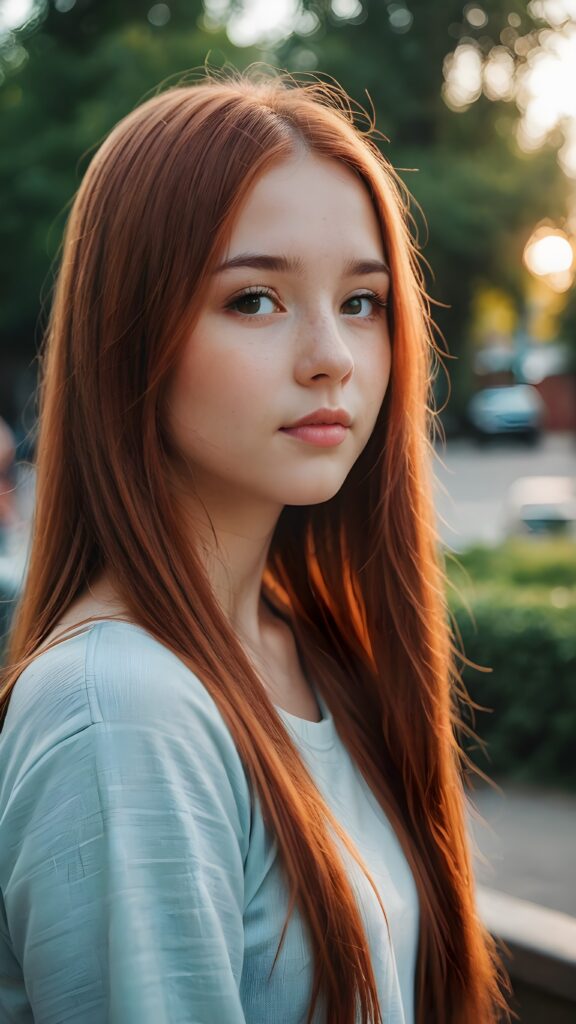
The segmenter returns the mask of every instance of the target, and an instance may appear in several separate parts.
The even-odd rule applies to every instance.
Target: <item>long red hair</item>
[[[305,667],[332,712],[338,732],[394,827],[414,874],[420,900],[420,935],[416,984],[417,1024],[487,1024],[510,1016],[503,992],[511,989],[494,941],[479,919],[465,821],[464,764],[472,767],[456,736],[469,730],[458,714],[458,700],[470,702],[458,673],[446,596],[446,575],[435,526],[430,469],[436,418],[430,391],[439,358],[418,250],[410,235],[407,191],[375,142],[376,127],[360,128],[350,99],[337,84],[233,71],[165,89],[144,102],[115,126],[95,152],[74,199],[68,219],[42,359],[35,514],[28,572],[13,620],[0,694],[0,723],[4,719],[13,685],[69,606],[104,567],[110,572],[130,617],[180,657],[201,678],[231,731],[265,819],[275,835],[290,891],[290,914],[297,903],[308,925],[315,966],[310,1022],[321,990],[330,1024],[353,1024],[359,1004],[362,1024],[382,1021],[363,923],[330,827],[367,872],[357,851],[327,807],[239,640],[216,602],[200,559],[187,540],[170,492],[171,447],[162,410],[167,382],[194,324],[204,283],[224,250],[234,216],[258,176],[302,146],[352,167],[368,190],[381,227],[392,280],[390,319],[392,363],[389,386],[371,438],[336,496],[316,506],[285,506],[276,525],[262,582],[268,594],[290,617]]]

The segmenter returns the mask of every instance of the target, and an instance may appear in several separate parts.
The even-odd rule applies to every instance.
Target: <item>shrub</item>
[[[574,753],[576,730],[576,545],[562,540],[546,542],[514,540],[494,549],[473,548],[456,558],[448,552],[446,561],[449,577],[448,598],[458,644],[469,661],[492,671],[481,671],[466,665],[462,672],[463,683],[473,700],[488,710],[462,716],[486,744],[486,751],[467,737],[461,737],[468,755],[488,776],[554,784],[576,791],[576,760]]]

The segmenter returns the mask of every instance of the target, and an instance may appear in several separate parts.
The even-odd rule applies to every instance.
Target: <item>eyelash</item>
[[[352,318],[363,320],[373,320],[381,316],[383,311],[388,305],[388,300],[378,293],[374,292],[366,292],[350,296],[347,302],[357,298],[366,298],[371,300],[377,308],[376,312],[368,316]],[[236,312],[231,308],[243,298],[250,295],[268,297],[274,301],[277,301],[273,291],[265,286],[252,286],[245,289],[240,293],[234,296],[226,306],[226,309]],[[256,319],[248,314],[240,314],[237,315],[250,319]]]

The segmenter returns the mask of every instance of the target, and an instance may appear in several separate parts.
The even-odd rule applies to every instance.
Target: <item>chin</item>
[[[290,493],[286,493],[284,503],[285,505],[302,506],[321,504],[330,500],[339,492],[345,480],[340,480],[337,485],[326,486],[320,487],[317,483],[312,487],[295,487]]]

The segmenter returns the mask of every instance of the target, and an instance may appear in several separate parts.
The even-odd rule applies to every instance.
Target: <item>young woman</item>
[[[505,1014],[508,979],[477,911],[465,823],[462,754],[455,736],[457,683],[431,495],[429,390],[437,352],[401,183],[337,85],[234,72],[167,89],[142,104],[114,127],[94,156],[74,200],[66,230],[43,364],[34,533],[26,584],[14,619],[3,683],[0,758],[1,1019],[40,1024],[305,1024],[488,1024]]]

